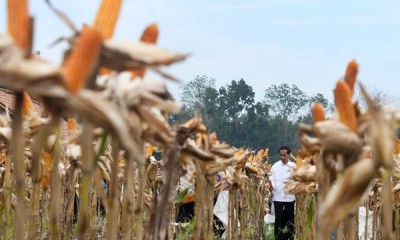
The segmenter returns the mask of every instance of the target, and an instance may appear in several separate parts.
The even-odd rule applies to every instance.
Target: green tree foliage
[[[266,93],[262,101],[255,101],[255,94],[252,87],[246,83],[244,79],[240,79],[239,81],[233,80],[228,84],[217,89],[215,85],[215,79],[205,76],[199,76],[182,87],[180,97],[183,110],[180,114],[171,116],[169,120],[173,123],[181,123],[193,117],[196,110],[200,111],[203,120],[209,132],[217,132],[219,139],[237,147],[247,147],[254,150],[269,147],[271,151],[273,160],[279,157],[272,154],[278,152],[278,148],[282,145],[288,145],[294,148],[299,148],[296,137],[297,122],[311,119],[310,114],[310,108],[313,102],[321,102],[325,107],[329,106],[328,100],[321,94],[309,96],[294,85],[289,86],[288,84],[272,85],[266,89]]]
[[[284,119],[293,119],[298,114],[300,109],[306,105],[309,101],[309,97],[301,90],[295,85],[290,86],[285,83],[280,85],[272,85],[266,89],[264,98],[265,102],[271,105],[271,108],[274,112],[276,116],[280,116]]]

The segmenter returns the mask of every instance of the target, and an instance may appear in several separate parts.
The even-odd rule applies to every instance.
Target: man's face
[[[288,154],[286,149],[281,149],[279,152],[280,156],[280,159],[285,165],[288,161]]]

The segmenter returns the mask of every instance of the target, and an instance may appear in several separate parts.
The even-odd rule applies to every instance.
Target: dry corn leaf
[[[63,86],[61,75],[58,68],[50,62],[46,62],[35,58],[29,59],[25,59],[24,54],[15,44],[12,39],[8,36],[0,34],[0,84],[4,87],[18,91],[26,90],[29,87],[30,92],[40,91],[40,89],[48,95],[52,95],[54,92],[54,85]],[[46,91],[42,90],[46,87]],[[51,88],[47,85],[53,86]]]
[[[370,115],[369,136],[368,138],[370,146],[372,147],[372,153],[377,164],[381,165],[387,168],[390,168],[392,164],[393,153],[395,148],[394,140],[396,139],[395,132],[395,127],[392,122],[388,121],[385,117],[382,111],[378,108],[376,103],[368,94],[364,87],[360,83],[361,92],[366,102],[368,107],[368,111]]]
[[[141,163],[145,163],[145,156],[140,156],[138,153],[142,152],[139,147],[135,139],[139,135],[131,134],[133,132],[140,132],[139,127],[140,126],[129,124],[130,120],[123,114],[118,111],[118,107],[114,104],[101,99],[99,95],[89,90],[84,90],[84,89],[74,96],[70,96],[66,104],[76,113],[84,119],[85,119],[97,126],[101,126],[109,132],[118,136],[123,146],[124,146],[128,153],[134,155],[135,160]]]
[[[102,65],[108,68],[118,71],[130,70],[139,69],[147,67],[154,67],[162,65],[167,65],[184,60],[189,55],[185,54],[179,54],[175,53],[159,48],[152,44],[141,42],[135,43],[124,41],[109,40],[104,42],[104,47],[103,60]]]
[[[228,158],[233,157],[235,153],[237,150],[233,148],[229,145],[225,143],[221,143],[223,144],[216,144],[211,146],[210,152],[214,154],[224,158]]]
[[[186,153],[191,155],[196,158],[203,161],[210,161],[215,159],[215,156],[212,154],[203,150],[197,146],[193,140],[187,139],[183,149],[182,148],[182,153]]]
[[[327,152],[340,153],[352,156],[357,157],[361,150],[362,144],[362,139],[359,138],[357,134],[350,130],[347,126],[340,122],[335,120],[328,120],[324,121],[315,123],[313,127],[314,133],[318,138],[322,146]]]
[[[349,167],[344,173],[343,177],[339,179],[335,187],[331,188],[322,205],[318,213],[318,226],[329,231],[355,209],[357,209],[362,200],[363,196],[368,192],[367,189],[376,173],[377,167],[373,159],[364,159],[359,161],[358,161]]]

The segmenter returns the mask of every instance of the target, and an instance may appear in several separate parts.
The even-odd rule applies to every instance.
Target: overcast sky
[[[205,75],[215,78],[218,86],[227,85],[230,81],[243,79],[252,86],[258,101],[263,97],[265,89],[272,84],[288,83],[296,85],[308,94],[322,93],[332,100],[332,93],[336,80],[342,77],[349,60],[356,59],[360,65],[359,79],[369,87],[378,89],[390,95],[399,96],[400,86],[400,1],[378,0],[347,1],[276,0],[125,0],[114,38],[121,39],[137,40],[146,26],[153,22],[158,23],[160,30],[159,45],[165,48],[193,55],[187,61],[168,68],[168,71],[186,82],[194,79],[196,75]],[[48,8],[42,0],[30,0],[31,13],[35,18],[35,50],[40,50],[43,55],[59,64],[62,52],[67,46],[65,43],[51,49],[47,46],[60,36],[69,36],[71,32]],[[64,11],[78,26],[93,21],[101,0],[52,0],[53,4]],[[0,32],[6,32],[6,0],[0,0]],[[178,97],[178,85],[168,84],[174,95]]]

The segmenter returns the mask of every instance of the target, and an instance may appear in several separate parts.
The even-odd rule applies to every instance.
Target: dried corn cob
[[[399,154],[400,152],[400,140],[398,139],[396,139],[395,148],[395,154]]]
[[[33,102],[32,101],[28,93],[24,92],[23,95],[22,113],[23,116],[27,116],[31,114],[34,110]]]
[[[262,150],[259,150],[253,160],[254,161],[260,161],[262,157],[264,154],[264,149],[260,149]]]
[[[140,40],[141,41],[148,43],[151,43],[156,44],[158,39],[159,32],[159,28],[158,28],[157,24],[153,23],[146,27],[146,28],[143,33]]]
[[[144,31],[141,37],[140,41],[142,41],[148,43],[156,44],[158,38],[159,32],[159,30],[157,24],[153,23],[154,24],[150,24]],[[143,78],[145,71],[145,69],[137,69],[139,70],[135,70],[131,71],[132,77],[132,79],[137,77],[139,78]]]
[[[154,149],[154,145],[153,145],[149,143],[148,144],[146,147],[146,157],[148,158],[153,155]]]
[[[67,119],[68,130],[71,131],[76,131],[77,129],[77,125],[75,119],[70,117],[70,118]]]
[[[50,152],[49,151],[45,151],[43,154],[43,158],[44,164],[43,173],[41,179],[41,185],[44,190],[47,190],[51,181],[51,172],[52,156]]]
[[[99,29],[104,39],[108,39],[112,38],[118,18],[120,11],[120,9],[122,4],[122,0],[103,0],[96,17],[95,21],[94,26]],[[103,67],[99,69],[99,75],[105,75],[110,74],[111,70],[112,69],[105,68]]]
[[[20,48],[26,53],[30,50],[31,42],[31,30],[30,30],[32,26],[28,8],[28,0],[8,0],[8,31]]]
[[[63,73],[68,87],[70,92],[74,93],[78,92],[81,88],[85,86],[87,82],[92,75],[95,69],[98,62],[101,50],[102,44],[102,39],[101,35],[99,31],[92,27],[85,27],[82,31],[80,36],[72,50],[72,52],[66,61],[63,67]]]
[[[324,121],[326,119],[323,105],[320,103],[315,103],[312,108],[313,120],[315,124],[315,122]]]
[[[120,11],[122,3],[122,0],[103,0],[96,16],[94,26],[101,32],[102,36],[104,39],[108,39],[112,38],[118,18]]]
[[[341,80],[337,83],[334,93],[335,95],[335,102],[339,115],[339,120],[346,125],[352,130],[356,132],[358,128],[356,116],[353,105],[352,100],[352,93],[347,83]]]
[[[354,92],[354,88],[357,75],[358,71],[358,65],[356,61],[354,60],[352,60],[348,65],[344,79],[344,80],[348,85],[349,86],[352,93],[352,96]]]

